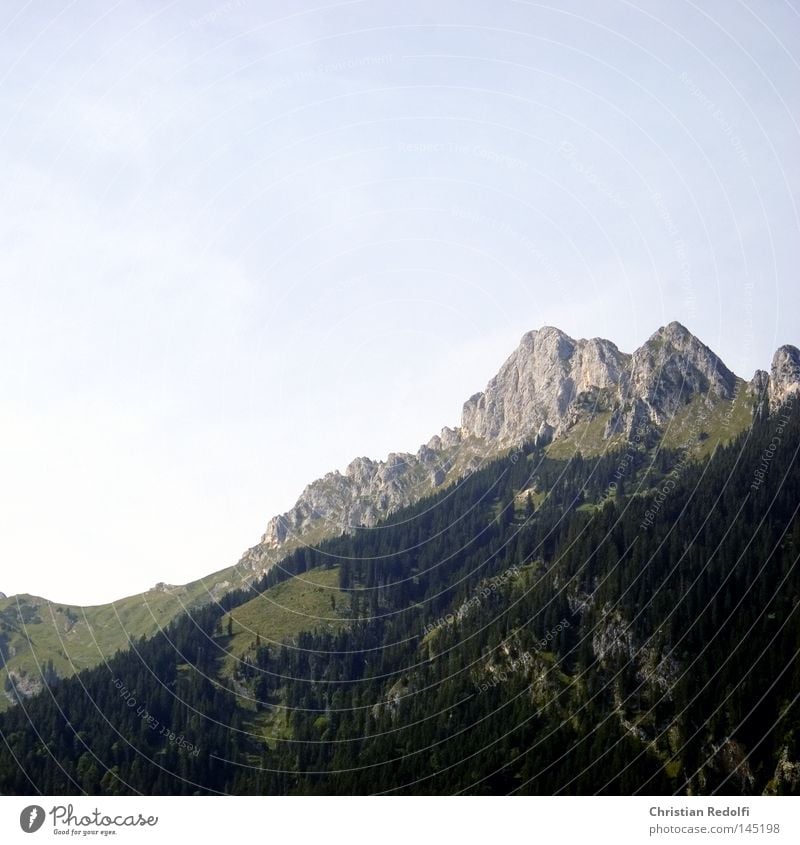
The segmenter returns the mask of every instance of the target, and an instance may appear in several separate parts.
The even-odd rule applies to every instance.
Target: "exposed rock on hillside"
[[[772,407],[776,407],[785,401],[789,395],[797,392],[800,388],[800,350],[790,345],[783,345],[776,351],[772,362],[770,378],[770,403]]]
[[[533,438],[543,445],[570,434],[577,426],[600,419],[601,447],[613,437],[631,437],[645,425],[652,431],[661,430],[696,397],[710,409],[721,402],[732,403],[743,386],[751,398],[768,393],[771,405],[782,402],[789,393],[800,388],[800,351],[787,345],[777,350],[770,375],[758,370],[750,384],[740,381],[713,352],[679,323],[673,322],[659,329],[633,354],[622,353],[613,342],[597,338],[575,340],[553,326],[528,332],[485,389],[464,403],[460,428],[445,428],[415,453],[391,453],[384,462],[359,456],[343,472],[333,471],[307,486],[292,509],[270,520],[260,543],[246,552],[241,563],[249,570],[262,570],[274,560],[277,552],[344,531],[374,526],[381,518],[465,474],[486,460]]]

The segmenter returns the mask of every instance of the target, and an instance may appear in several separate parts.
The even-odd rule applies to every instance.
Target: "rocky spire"
[[[797,393],[800,388],[800,350],[796,347],[789,345],[783,345],[777,349],[773,357],[770,375],[770,403],[773,408],[786,401],[787,397],[791,394]]]

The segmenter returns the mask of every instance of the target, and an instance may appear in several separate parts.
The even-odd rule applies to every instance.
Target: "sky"
[[[800,5],[796,0],[661,2],[378,0],[359,2],[25,2],[6,0],[0,8],[0,581],[0,590],[89,605],[142,591],[160,581],[183,583],[235,563],[259,539],[270,516],[290,508],[307,482],[360,456],[415,449],[446,425],[458,425],[462,401],[484,386],[526,331],[553,324],[576,337],[608,337],[628,352],[673,318],[682,321],[745,379],[768,365],[779,344],[800,344],[798,207],[800,192]]]

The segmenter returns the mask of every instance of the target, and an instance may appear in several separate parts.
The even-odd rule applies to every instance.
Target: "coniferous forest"
[[[770,415],[762,408],[747,431],[698,461],[650,443],[597,457],[556,460],[534,443],[492,461],[436,495],[394,514],[376,529],[362,530],[295,551],[248,588],[186,613],[153,637],[134,641],[105,664],[64,680],[0,714],[0,794],[638,794],[798,794],[800,790],[800,570],[800,461],[800,413],[795,405]],[[237,608],[281,583],[316,570],[336,570],[342,624],[332,631],[317,625],[283,642],[264,641],[256,630],[243,653],[228,652]]]

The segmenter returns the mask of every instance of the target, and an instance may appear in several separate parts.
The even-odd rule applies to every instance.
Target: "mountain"
[[[670,444],[701,451],[728,440],[749,424],[751,398],[766,386],[774,404],[799,384],[797,349],[788,345],[778,350],[765,386],[755,376],[748,384],[737,378],[714,353],[677,321],[659,329],[633,354],[622,353],[613,342],[597,338],[576,340],[554,327],[528,332],[483,392],[476,393],[464,403],[460,427],[444,429],[413,453],[391,453],[384,462],[357,457],[342,473],[334,471],[308,485],[290,510],[271,519],[259,544],[248,550],[239,564],[260,574],[275,562],[275,551],[293,549],[342,531],[374,526],[380,519],[476,469],[485,461],[532,438],[554,444],[562,456],[578,450],[584,455],[600,454],[647,432],[648,438],[666,437]],[[703,428],[680,440],[687,417],[703,421]],[[703,448],[703,443],[713,432],[714,438]]]
[[[589,457],[557,450],[573,429],[549,442],[536,434],[366,529],[356,527],[313,546],[295,548],[253,582],[185,614],[98,665],[0,714],[0,794],[363,794],[569,794],[726,795],[800,794],[800,504],[800,387],[780,361],[776,371],[747,385],[737,381],[729,398],[709,393],[714,380],[697,365],[691,380],[705,392],[687,392],[672,418],[635,429],[617,445]],[[749,423],[731,438],[741,396],[747,396]],[[658,387],[647,397],[654,415],[667,399]],[[669,430],[679,447],[665,446]],[[701,363],[707,352],[692,346]]]
[[[610,340],[575,340],[553,326],[526,333],[487,387],[464,402],[460,427],[445,427],[414,453],[392,453],[383,461],[358,456],[342,471],[331,472],[307,486],[291,510],[270,519],[260,542],[247,550],[237,564],[183,586],[161,584],[143,594],[95,607],[68,606],[28,595],[0,598],[0,654],[3,658],[1,710],[22,695],[36,694],[48,683],[104,661],[135,638],[157,631],[182,611],[219,599],[229,591],[250,584],[296,549],[314,545],[342,533],[371,528],[400,509],[451,486],[496,458],[531,440],[554,458],[599,456],[631,444],[664,445],[701,459],[751,425],[754,398],[764,395],[774,410],[800,387],[800,352],[793,346],[782,346],[775,354],[769,375],[759,370],[749,383],[737,378],[713,352],[676,321],[658,330],[633,354],[621,352]]]

